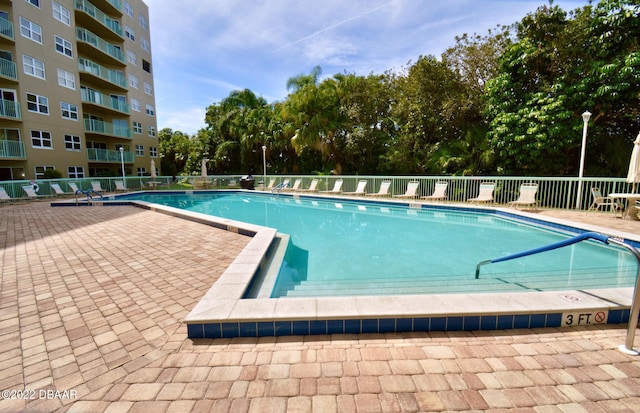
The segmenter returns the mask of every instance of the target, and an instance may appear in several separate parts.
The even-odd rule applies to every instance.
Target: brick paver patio
[[[244,236],[132,207],[51,208],[47,202],[0,206],[0,372],[0,411],[139,412],[420,412],[443,411],[595,412],[640,412],[640,357],[623,354],[616,348],[625,341],[626,326],[590,326],[568,329],[513,330],[489,332],[429,333],[250,338],[190,341],[181,321],[248,241]],[[640,223],[618,220],[606,215],[557,211],[548,213],[640,233]]]

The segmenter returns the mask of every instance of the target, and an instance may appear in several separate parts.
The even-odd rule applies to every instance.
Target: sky
[[[204,118],[207,107],[219,102],[235,90],[249,89],[269,102],[284,101],[288,93],[286,85],[288,79],[301,74],[309,74],[316,64],[322,68],[322,79],[338,73],[353,73],[357,75],[381,74],[389,70],[399,72],[421,56],[432,55],[438,58],[448,48],[455,45],[455,37],[466,33],[484,35],[497,26],[515,23],[549,1],[510,0],[299,0],[144,0],[149,8],[153,70],[158,130],[165,128],[192,134],[205,126]],[[567,12],[586,5],[588,0],[557,0],[553,2]]]

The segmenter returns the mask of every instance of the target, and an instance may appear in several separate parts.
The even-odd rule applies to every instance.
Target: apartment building
[[[150,175],[151,159],[158,156],[157,129],[148,7],[140,0],[0,0],[0,180],[44,178],[47,169],[56,169],[65,178],[80,178],[98,176],[122,176],[122,164],[128,177]]]

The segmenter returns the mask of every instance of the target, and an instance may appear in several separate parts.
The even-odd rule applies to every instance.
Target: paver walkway
[[[625,341],[626,326],[592,326],[569,329],[514,330],[490,332],[425,333],[291,337],[189,341],[181,321],[248,241],[244,236],[130,207],[52,208],[45,202],[0,206],[0,391],[0,411],[139,412],[394,412],[473,411],[566,412],[640,412],[640,357],[625,355],[616,348]],[[626,230],[640,233],[640,223],[616,221]],[[606,220],[611,217],[575,215],[579,219]]]

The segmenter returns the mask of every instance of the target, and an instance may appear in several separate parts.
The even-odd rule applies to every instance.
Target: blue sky
[[[247,88],[271,102],[285,99],[287,95],[286,82],[292,76],[309,73],[314,66],[321,65],[324,77],[345,72],[363,75],[391,70],[400,71],[410,61],[415,61],[421,54],[438,56],[448,47],[455,45],[455,36],[467,33],[485,35],[490,28],[516,22],[539,6],[548,4],[547,0],[532,1],[524,0],[326,0],[244,0],[145,0],[149,8],[158,129],[169,127],[192,135],[205,126],[204,115],[207,107],[224,99],[231,91]],[[555,0],[555,4],[567,11],[586,5],[588,0]]]

